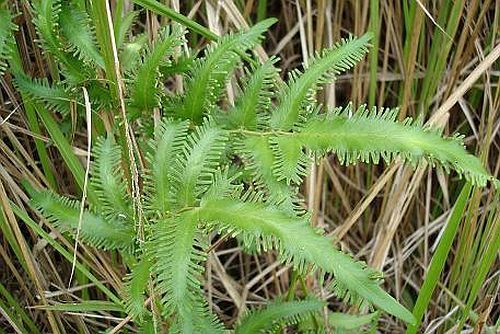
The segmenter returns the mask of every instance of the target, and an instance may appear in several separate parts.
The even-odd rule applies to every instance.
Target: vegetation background
[[[445,0],[382,1],[376,0],[271,0],[199,0],[160,0],[219,35],[246,27],[267,17],[278,18],[259,52],[263,56],[278,55],[282,75],[306,61],[316,52],[351,33],[359,36],[368,31],[375,33],[370,54],[350,73],[341,76],[318,97],[323,103],[340,107],[348,102],[389,107],[400,106],[400,120],[408,116],[430,119],[443,126],[447,134],[458,132],[465,135],[467,149],[479,156],[489,171],[498,178],[500,167],[500,61],[500,0],[449,1]],[[303,190],[315,224],[336,235],[338,246],[385,273],[385,288],[411,311],[418,298],[429,299],[428,305],[420,305],[424,318],[420,331],[427,333],[453,332],[458,319],[464,321],[468,332],[499,331],[499,273],[500,214],[498,196],[493,187],[473,188],[467,198],[458,200],[464,181],[439,169],[413,168],[390,165],[342,167],[333,159],[324,159],[314,167]],[[60,151],[60,141],[67,142],[81,161],[85,161],[87,128],[84,122],[67,122],[58,124],[65,137],[55,138],[46,124],[33,127],[33,114],[15,89],[8,71],[1,78],[0,103],[0,333],[53,331],[90,333],[122,323],[122,319],[89,304],[88,310],[50,307],[58,302],[84,300],[99,293],[85,275],[77,273],[74,286],[66,288],[72,265],[61,254],[72,254],[73,244],[61,237],[52,245],[18,219],[25,212],[30,212],[22,181],[37,186],[54,183],[61,193],[74,193],[75,185]],[[225,322],[231,323],[238,311],[235,305],[264,303],[288,291],[291,273],[279,266],[272,252],[259,257],[243,254],[234,244],[222,242],[215,245],[208,262],[207,293]],[[5,1],[20,14],[15,19],[20,28],[16,35],[16,42],[22,51],[23,64],[33,76],[44,77],[49,75],[51,65],[38,47],[29,0]],[[119,287],[124,273],[118,259],[109,254],[81,246],[77,253],[77,260],[102,282],[114,288]],[[109,1],[116,15],[125,16],[135,10],[139,18],[132,31],[152,39],[169,19],[146,11],[132,1]],[[379,332],[394,333],[405,331],[402,323],[383,315],[379,320]],[[197,33],[189,33],[188,44],[197,50],[208,41]],[[320,290],[317,280],[303,281],[304,289]],[[258,264],[258,274],[249,277],[247,267],[250,262]],[[449,216],[455,203],[463,214]],[[47,156],[39,156],[40,144]],[[13,204],[25,211],[17,213]],[[452,245],[449,253],[445,243]]]

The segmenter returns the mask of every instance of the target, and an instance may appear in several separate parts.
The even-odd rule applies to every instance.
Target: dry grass
[[[267,1],[266,12],[262,13],[262,0],[186,1],[172,0],[169,4],[218,34],[250,25],[259,15],[276,16],[279,21],[258,53],[261,59],[278,54],[283,74],[304,62],[317,51],[349,33],[358,34],[375,29],[377,50],[351,73],[339,77],[336,83],[325,88],[319,99],[329,105],[342,105],[349,102],[401,107],[401,117],[421,117],[443,127],[446,133],[463,132],[468,149],[480,156],[491,173],[498,178],[500,167],[500,74],[499,51],[500,1],[383,1],[283,0]],[[36,187],[46,186],[68,194],[78,194],[61,157],[41,124],[30,122],[28,108],[13,88],[10,75],[1,77],[0,110],[0,237],[0,332],[23,332],[16,324],[23,323],[26,331],[91,333],[109,327],[119,326],[134,331],[131,325],[111,312],[76,313],[51,311],[48,307],[56,302],[106,298],[96,284],[77,272],[72,287],[66,287],[72,266],[42,238],[24,225],[12,209],[14,205],[31,213],[38,222],[44,220],[28,209],[28,198],[20,183],[26,182]],[[463,182],[439,169],[433,171],[423,167],[414,169],[398,165],[341,167],[332,157],[315,165],[304,189],[309,207],[314,210],[314,223],[336,235],[339,246],[384,272],[386,289],[410,309],[415,303],[441,234]],[[224,240],[214,240],[208,263],[206,284],[210,305],[228,325],[234,323],[249,305],[262,304],[283,293],[303,295],[312,292],[332,298],[333,306],[343,308],[315,279],[296,282],[290,269],[279,265],[275,255],[253,256],[242,253],[235,244]],[[475,283],[474,278],[484,250],[500,231],[499,195],[492,188],[474,189],[443,271],[426,313],[420,332],[443,333],[452,330],[467,302]],[[482,326],[498,325],[500,302],[498,295],[500,266],[497,258],[479,287],[477,300],[469,311],[466,329],[479,333]],[[16,37],[23,54],[23,63],[32,75],[45,76],[51,68],[37,46],[26,1],[11,1],[21,14],[16,19],[21,28]],[[107,287],[117,291],[122,284],[123,270],[115,256],[81,246],[77,250],[76,258]],[[86,126],[82,124],[62,124],[72,140],[73,150],[86,161]],[[144,26],[135,28],[153,37],[166,19],[147,13],[142,16]],[[404,325],[384,315],[379,322],[381,332],[395,333],[404,331]],[[74,244],[52,229],[60,245],[71,253]],[[206,41],[193,33],[188,42],[200,47]],[[35,145],[48,147],[46,160],[41,156]],[[132,9],[132,2],[124,0],[124,12]],[[183,84],[178,80],[173,87],[180,90]],[[12,316],[25,317],[21,322]],[[228,84],[229,98],[233,88]],[[489,214],[496,205],[496,214]],[[291,281],[298,285],[291,289]]]

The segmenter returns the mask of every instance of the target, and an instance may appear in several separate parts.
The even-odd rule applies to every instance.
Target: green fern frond
[[[17,89],[31,97],[34,100],[46,104],[49,108],[62,114],[63,115],[67,115],[70,110],[70,102],[74,99],[62,85],[57,85],[55,84],[49,85],[47,79],[31,78],[23,74],[17,74],[14,80]]]
[[[215,229],[235,235],[239,234],[246,244],[257,244],[264,250],[274,248],[278,249],[284,262],[290,262],[299,270],[303,271],[308,267],[317,268],[334,275],[336,283],[335,287],[337,292],[341,292],[341,297],[349,298],[358,296],[391,314],[407,322],[412,323],[414,319],[410,312],[380,288],[378,277],[364,265],[355,261],[349,256],[334,248],[331,241],[317,234],[310,226],[306,219],[293,217],[272,207],[267,207],[259,203],[246,203],[239,200],[222,199],[203,201],[198,211],[200,218]]]
[[[333,327],[337,329],[350,330],[358,330],[357,332],[359,333],[359,328],[372,324],[379,316],[378,312],[367,314],[349,314],[337,312],[330,312],[328,315],[328,322],[332,328]]]
[[[378,163],[381,157],[388,163],[397,156],[411,163],[416,164],[423,159],[428,161],[433,165],[437,163],[442,166],[448,171],[452,168],[476,185],[484,186],[488,180],[494,181],[494,178],[487,173],[478,158],[466,152],[460,137],[443,138],[437,130],[425,129],[415,124],[409,119],[402,123],[393,121],[394,112],[373,109],[369,111],[363,106],[349,118],[350,106],[341,114],[335,114],[328,116],[321,116],[310,119],[299,132],[293,136],[306,147],[312,150],[320,152],[331,151],[335,153],[341,163],[351,164],[358,161]]]
[[[380,314],[381,313],[377,312],[366,314],[352,314],[337,312],[328,312],[328,326],[333,329],[333,333],[338,334],[373,333],[376,328],[376,322]],[[309,334],[318,333],[326,333],[325,324],[320,321],[314,322],[312,317],[309,317],[302,320],[299,325],[298,331],[301,333],[311,333]]]
[[[61,12],[61,0],[41,0],[33,3],[36,14],[34,18],[34,23],[45,50],[46,50],[54,54],[58,54],[63,51],[63,43],[57,34],[59,27],[59,15]]]
[[[308,168],[310,161],[302,149],[303,144],[298,138],[284,137],[274,137],[270,139],[275,156],[275,162],[273,166],[273,170],[274,174],[279,181],[285,180],[287,184],[293,183],[297,184],[301,184],[304,176],[307,174]]]
[[[130,42],[124,44],[120,53],[119,56],[120,63],[125,73],[132,73],[138,67],[140,63],[142,50],[144,49],[148,42],[148,38],[146,34],[142,34],[137,36]]]
[[[302,210],[300,206],[294,198],[297,191],[278,179],[273,171],[275,167],[278,163],[276,159],[274,150],[272,149],[270,141],[267,136],[249,136],[243,140],[238,150],[245,163],[245,167],[252,173],[252,181],[256,183],[256,190],[265,192],[267,196],[267,203],[276,205],[286,211],[292,212],[297,211],[299,214]]]
[[[146,177],[146,183],[147,205],[149,209],[164,213],[170,211],[176,200],[175,194],[173,192],[175,181],[173,169],[177,162],[178,157],[182,152],[188,132],[189,122],[185,121],[181,122],[175,121],[171,121],[164,119],[158,125],[155,129],[154,139],[149,144],[149,150],[147,157],[150,167],[151,172]]]
[[[88,79],[88,72],[82,61],[66,51],[66,46],[59,34],[59,19],[62,9],[61,0],[40,0],[33,3],[36,14],[34,18],[34,23],[44,51],[53,55],[62,64],[66,79],[76,82],[80,82]]]
[[[124,288],[125,302],[127,313],[140,323],[149,313],[145,306],[145,295],[144,293],[147,289],[151,271],[152,264],[150,260],[147,256],[143,256],[143,258],[132,268],[131,273],[126,276],[125,280],[126,282]]]
[[[295,324],[314,313],[319,312],[326,304],[326,303],[313,298],[299,301],[289,301],[285,302],[281,301],[275,302],[259,310],[247,313],[235,330],[235,334],[247,334],[262,333],[268,331],[278,324],[284,324],[288,325]]]
[[[0,7],[0,77],[4,74],[7,66],[7,62],[10,60],[12,51],[15,46],[14,33],[17,29],[16,25],[12,23],[12,17],[9,11]]]
[[[157,328],[155,326],[155,321],[154,321],[152,316],[148,316],[147,318],[142,321],[138,324],[137,333],[142,334],[157,334],[158,332]]]
[[[151,50],[145,53],[142,63],[136,72],[130,79],[131,85],[131,91],[130,104],[133,108],[137,108],[140,112],[145,111],[152,112],[153,108],[158,106],[159,102],[159,96],[163,88],[158,85],[160,77],[158,69],[160,65],[166,61],[166,57],[172,55],[175,47],[182,45],[183,41],[184,31],[178,27],[171,32],[170,29],[164,29],[161,33],[161,37],[154,45]]]
[[[199,124],[208,110],[218,101],[225,83],[235,67],[241,55],[256,45],[262,38],[264,32],[276,21],[273,19],[267,19],[254,26],[247,31],[229,35],[222,38],[218,41],[217,45],[209,47],[204,58],[198,60],[192,68],[186,89],[186,94],[183,96],[180,110],[175,110],[176,116],[186,119],[190,119],[194,123]]]
[[[113,142],[113,137],[109,136],[107,138],[98,140],[94,150],[95,161],[92,172],[91,183],[99,198],[98,205],[99,210],[102,214],[111,219],[119,219],[132,225],[134,216],[131,203],[131,198],[127,190],[127,186],[124,177],[120,146]]]
[[[156,284],[161,295],[162,311],[165,317],[174,317],[174,328],[170,330],[175,333],[220,333],[220,325],[210,313],[202,294],[201,283],[201,277],[205,269],[201,264],[206,260],[206,254],[201,250],[205,249],[196,236],[198,222],[197,215],[190,210],[176,217],[162,219],[156,223],[156,231],[151,242],[150,251],[155,260],[153,271],[157,273]]]
[[[242,185],[234,183],[239,176],[240,178],[241,173],[236,173],[230,174],[229,168],[223,169],[225,170],[217,169],[212,176],[211,184],[210,186],[204,195],[204,198],[215,198],[213,199],[221,198],[230,197],[242,192]]]
[[[115,31],[116,43],[117,49],[121,49],[125,42],[127,34],[130,30],[134,23],[134,22],[138,15],[138,11],[132,11],[128,10],[124,17],[119,20],[115,22]]]
[[[196,127],[195,131],[188,136],[180,158],[173,172],[176,179],[176,191],[175,195],[179,207],[190,206],[194,205],[199,195],[206,191],[211,184],[213,176],[220,164],[220,160],[226,146],[227,138],[224,131],[216,127],[208,120],[204,125]]]
[[[272,90],[276,82],[278,75],[278,70],[274,65],[278,58],[272,58],[255,69],[248,70],[247,77],[243,79],[245,83],[242,90],[242,93],[237,99],[234,107],[226,113],[223,113],[225,123],[231,128],[243,128],[253,130],[257,129],[258,121],[258,117],[259,113],[266,113],[271,105]]]
[[[166,77],[170,77],[179,74],[186,75],[193,66],[195,59],[193,55],[189,55],[181,54],[175,61],[168,64],[161,65],[159,69],[161,74]]]
[[[292,73],[289,84],[285,84],[278,98],[279,104],[275,112],[272,113],[270,123],[273,128],[288,131],[297,123],[302,110],[313,103],[315,93],[322,84],[332,82],[338,74],[351,68],[357,64],[368,51],[368,42],[372,35],[368,33],[359,38],[350,37],[339,42],[333,48],[325,49],[322,53],[311,60],[310,64],[303,73],[296,71]]]
[[[80,236],[83,241],[97,248],[101,248],[107,250],[111,250],[115,249],[127,252],[131,252],[134,247],[135,233],[133,227],[123,223],[119,220],[106,219],[99,215],[85,209],[81,225]],[[42,191],[32,195],[32,203],[38,210],[60,230],[75,233],[78,227],[80,211],[80,204],[76,201],[63,197],[57,195],[49,191]]]
[[[68,3],[64,5],[64,7],[59,16],[59,20],[61,32],[64,36],[71,46],[71,50],[73,54],[91,64],[95,64],[102,68],[104,67],[104,62],[97,48],[93,29],[92,28],[90,19],[85,11],[80,10]]]

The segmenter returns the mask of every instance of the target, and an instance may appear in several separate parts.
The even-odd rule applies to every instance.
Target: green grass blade
[[[122,305],[113,302],[98,300],[84,300],[79,303],[59,303],[52,305],[43,305],[35,308],[39,309],[67,312],[97,312],[106,311],[125,312],[125,311]]]
[[[40,118],[44,124],[53,142],[58,149],[61,155],[71,172],[79,188],[83,190],[85,172],[82,165],[74,153],[71,146],[68,142],[52,115],[42,106],[38,104],[34,104],[36,110]],[[93,204],[97,203],[97,198],[89,185],[87,197],[90,203]]]
[[[219,36],[200,24],[179,13],[157,1],[153,0],[133,0],[133,2],[145,8],[150,10],[155,13],[166,16],[178,23],[199,34],[210,40],[214,41],[218,40]]]
[[[19,323],[19,327],[23,328],[22,324],[24,323],[29,330],[30,333],[40,333],[40,332],[33,321],[24,309],[14,298],[8,290],[0,282],[0,295],[5,299],[6,303],[5,305],[1,299],[0,302],[0,307],[4,308],[4,310],[8,310],[12,311],[9,317],[19,319],[23,323]],[[3,306],[8,306],[8,309],[7,309]],[[18,317],[14,317],[15,314]]]
[[[464,311],[463,311],[457,331],[460,331],[471,312],[474,303],[481,288],[485,283],[488,273],[496,257],[497,252],[500,248],[500,214],[498,196],[497,197],[496,207],[490,211],[489,224],[493,225],[489,233],[482,241],[485,246],[485,250],[480,257],[480,265],[474,270],[475,274],[471,286]]]
[[[432,258],[425,280],[420,290],[413,312],[416,321],[416,325],[409,325],[406,334],[416,334],[426,310],[445,264],[446,260],[451,248],[458,226],[462,219],[466,204],[472,189],[472,185],[468,182],[464,186],[461,191],[448,221],[443,234],[433,257]]]

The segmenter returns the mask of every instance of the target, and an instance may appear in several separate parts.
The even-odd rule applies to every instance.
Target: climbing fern
[[[414,320],[412,314],[380,287],[380,274],[335,247],[333,242],[312,227],[299,195],[300,186],[314,158],[334,154],[343,164],[403,161],[415,165],[426,163],[443,166],[446,171],[454,170],[476,185],[483,186],[489,181],[499,184],[482,166],[478,159],[465,151],[460,135],[444,139],[437,129],[425,127],[412,119],[396,122],[397,110],[373,109],[349,106],[330,110],[315,103],[315,93],[326,83],[332,82],[338,74],[353,67],[368,51],[370,36],[350,37],[312,58],[307,66],[291,73],[287,82],[281,82],[273,59],[259,65],[250,53],[274,21],[266,20],[245,31],[230,34],[207,46],[203,56],[192,59],[188,54],[173,58],[174,50],[184,42],[182,30],[166,28],[156,41],[147,46],[144,39],[127,41],[125,32],[131,25],[132,16],[118,27],[119,58],[131,60],[125,66],[125,100],[141,165],[139,197],[132,200],[128,153],[114,136],[114,128],[94,146],[90,189],[99,199],[85,209],[80,223],[80,202],[43,190],[32,193],[32,204],[55,226],[65,233],[75,233],[79,225],[81,239],[90,245],[122,254],[128,269],[122,294],[128,315],[144,330],[166,325],[174,333],[217,333],[223,331],[223,324],[208,306],[203,289],[205,265],[210,234],[216,233],[239,239],[244,248],[259,252],[275,250],[282,262],[291,265],[299,275],[314,274],[333,278],[329,289],[345,302],[377,308],[410,323]],[[14,74],[18,89],[65,118],[71,108],[72,92],[88,86],[92,102],[100,108],[107,108],[112,89],[101,83],[97,74],[103,68],[103,57],[96,45],[92,24],[80,7],[54,0],[39,0],[35,6],[35,24],[43,49],[61,68],[62,80],[49,81],[31,78],[17,69]],[[237,334],[270,330],[275,321],[279,326],[304,321],[325,304],[312,299],[279,303],[246,316],[236,329]],[[172,95],[165,88],[171,73],[184,75],[184,89]],[[234,106],[224,98],[224,87],[237,72],[245,75],[232,81],[236,93]],[[8,53],[2,44],[0,51],[1,61],[6,62]],[[132,208],[136,201],[144,204],[139,211]],[[140,218],[144,229],[138,230]],[[6,40],[2,28],[1,40]]]

